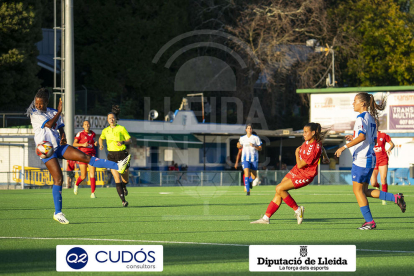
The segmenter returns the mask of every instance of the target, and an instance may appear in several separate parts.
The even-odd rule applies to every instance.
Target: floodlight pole
[[[334,52],[333,48],[329,48],[331,49],[329,50],[332,55],[332,77],[333,75],[332,80],[332,87],[335,87],[336,84],[335,79],[335,69],[334,71],[335,61]]]
[[[65,0],[65,73],[65,96],[64,100],[65,110],[64,118],[65,118],[66,139],[68,144],[72,144],[74,140],[74,74],[74,34],[73,11],[73,0]]]
[[[85,93],[85,115],[87,115],[87,94],[88,90],[87,90],[86,86],[82,85],[83,89],[84,87]]]
[[[318,52],[316,53],[323,52],[328,52],[325,54],[331,53],[332,55],[332,64],[331,62],[332,68],[332,83],[329,83],[330,86],[334,87],[336,86],[335,79],[335,62],[334,51],[333,46],[329,47],[330,46],[326,45],[327,46],[326,48],[321,46],[317,46],[314,48],[314,52]]]

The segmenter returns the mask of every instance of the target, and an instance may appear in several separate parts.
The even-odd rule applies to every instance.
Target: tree
[[[1,96],[0,109],[3,111],[22,111],[22,106],[28,106],[33,99],[35,91],[40,87],[40,81],[36,75],[39,69],[36,58],[38,53],[35,43],[41,40],[42,36],[40,22],[41,5],[39,0],[29,0],[24,2],[14,1],[3,1],[0,5],[0,86]]]
[[[313,38],[323,43],[328,39],[328,18],[324,1],[320,0],[298,0],[292,1],[273,0],[269,1],[259,1],[255,3],[246,5],[241,11],[234,25],[226,26],[228,30],[247,43],[257,57],[259,62],[250,64],[249,83],[246,87],[250,90],[250,94],[254,95],[254,86],[259,73],[266,79],[264,86],[266,90],[264,105],[265,114],[269,114],[270,125],[277,128],[288,127],[292,121],[292,112],[294,105],[299,104],[300,99],[295,92],[296,88],[312,86],[316,84],[327,68],[324,54],[312,55],[313,49],[305,46],[306,41]],[[293,126],[297,128],[302,126]]]
[[[409,85],[414,83],[414,31],[413,17],[408,13],[402,12],[400,7],[394,1],[388,0],[362,0],[358,1],[348,1],[339,5],[337,9],[333,11],[334,24],[338,27],[337,45],[344,69],[344,84],[350,86],[377,86],[400,85]]]
[[[94,99],[89,106],[89,114],[105,114],[111,110],[112,104],[119,104],[121,108],[121,118],[144,118],[149,114],[144,114],[144,97],[151,97],[151,107],[157,106],[163,112],[164,104],[164,96],[172,98],[172,105],[178,107],[181,101],[179,95],[174,93],[173,76],[173,66],[169,70],[163,67],[167,57],[163,56],[158,64],[153,64],[152,60],[160,48],[175,36],[188,31],[187,16],[187,1],[166,1],[162,3],[139,0],[126,1],[110,0],[94,0],[92,1],[77,1],[75,7],[75,51],[76,82],[78,87],[85,85],[88,89],[97,91]]]

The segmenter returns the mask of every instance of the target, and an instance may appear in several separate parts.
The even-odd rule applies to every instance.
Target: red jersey
[[[75,170],[75,165],[76,161],[68,160],[67,161],[67,171],[71,171]]]
[[[375,154],[377,158],[382,158],[387,157],[387,155],[385,147],[386,142],[390,142],[391,140],[390,136],[385,133],[378,131],[377,138],[377,143],[374,148]]]
[[[313,141],[315,142],[309,143],[307,140],[301,147],[299,156],[301,160],[305,161],[307,165],[306,165],[300,169],[297,167],[297,163],[291,171],[294,174],[303,178],[310,179],[317,175],[317,168],[320,157],[321,156],[322,148],[319,142]]]
[[[96,134],[92,131],[91,131],[88,133],[84,131],[79,131],[75,138],[76,139],[77,139],[79,144],[83,144],[87,142],[89,146],[85,147],[78,147],[78,149],[85,153],[90,154],[96,154],[95,147],[94,149],[95,138]]]

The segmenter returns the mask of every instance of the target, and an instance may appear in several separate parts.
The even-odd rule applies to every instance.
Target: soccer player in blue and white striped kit
[[[55,207],[55,211],[52,218],[62,224],[69,224],[69,222],[62,212],[62,189],[63,177],[61,168],[58,159],[64,159],[82,162],[98,168],[105,168],[117,170],[121,173],[125,171],[130,161],[131,156],[129,155],[123,160],[117,163],[103,159],[96,158],[86,154],[75,148],[67,144],[63,121],[61,117],[63,103],[60,98],[57,110],[47,107],[49,100],[49,91],[44,88],[40,88],[37,92],[31,104],[25,113],[30,117],[34,132],[34,138],[36,145],[44,141],[48,141],[53,145],[54,151],[50,157],[41,159],[46,166],[54,180],[54,184],[52,188],[52,193]]]
[[[339,157],[346,148],[350,149],[353,155],[352,175],[353,185],[353,191],[355,195],[365,222],[358,230],[371,230],[376,228],[376,224],[371,214],[367,197],[371,197],[396,203],[404,214],[406,208],[406,204],[402,193],[394,194],[373,189],[368,189],[371,176],[376,164],[376,157],[373,149],[376,144],[377,136],[377,126],[375,122],[379,122],[378,117],[378,110],[384,110],[385,106],[385,100],[379,106],[375,101],[373,96],[367,93],[359,93],[355,96],[353,104],[354,111],[360,113],[357,117],[354,128],[354,135],[349,135],[345,137],[350,142],[336,151],[335,155]]]
[[[242,148],[242,165],[245,177],[245,181],[244,181],[248,197],[250,195],[251,183],[253,180],[249,177],[251,173],[257,179],[257,173],[259,157],[258,152],[262,150],[262,143],[260,139],[257,135],[252,134],[253,130],[251,124],[246,124],[246,135],[240,137],[238,145],[237,145],[239,149]]]

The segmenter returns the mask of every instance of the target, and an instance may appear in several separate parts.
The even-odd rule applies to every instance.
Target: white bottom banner
[[[252,272],[268,272],[272,271],[285,272],[317,272],[352,271],[356,271],[356,245],[251,245],[249,248],[249,270]]]
[[[107,271],[132,272],[149,272],[147,271],[159,272],[163,271],[163,245],[157,245],[145,246],[143,245],[56,245],[56,271],[86,271],[103,272]]]

